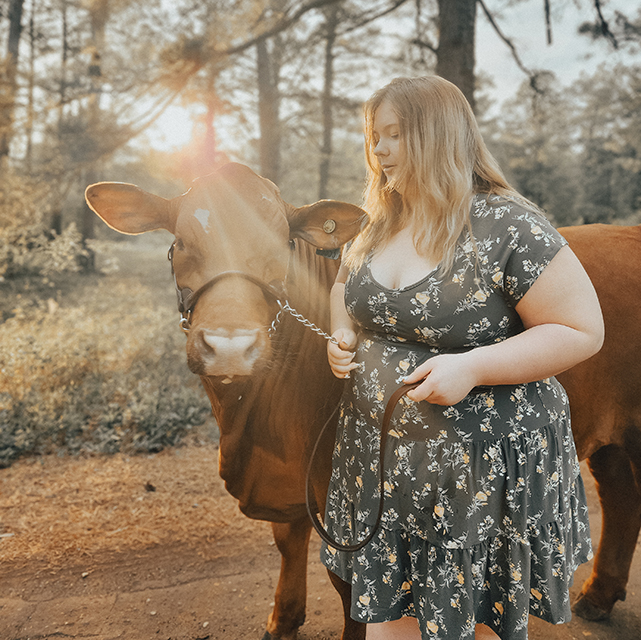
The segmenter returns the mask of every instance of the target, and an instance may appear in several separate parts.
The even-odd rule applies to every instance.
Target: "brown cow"
[[[187,194],[169,201],[128,185],[104,183],[87,188],[87,203],[112,227],[129,234],[164,227],[176,235],[174,258],[177,283],[188,306],[196,294],[198,304],[193,311],[187,347],[189,365],[202,379],[221,429],[220,473],[247,516],[272,521],[275,538],[283,559],[274,609],[268,621],[266,637],[293,638],[304,618],[306,561],[310,526],[304,511],[303,478],[311,444],[339,398],[341,387],[328,371],[323,340],[286,315],[270,343],[267,330],[275,312],[273,301],[278,292],[259,283],[286,280],[291,303],[317,324],[328,327],[327,295],[338,265],[316,255],[308,243],[327,248],[339,246],[354,233],[364,213],[358,208],[338,203],[315,204],[297,210],[282,201],[275,186],[241,165],[228,165],[214,175],[198,180]],[[586,458],[598,484],[603,511],[603,532],[592,573],[574,610],[581,616],[597,619],[608,615],[616,600],[623,597],[641,520],[641,397],[636,393],[641,376],[641,304],[638,285],[641,227],[587,226],[561,229],[592,278],[604,309],[607,337],[602,352],[559,377],[570,395],[574,431],[580,458]],[[343,638],[364,638],[364,628],[346,616]],[[196,290],[222,271],[242,271],[253,278],[225,276],[200,292]],[[325,220],[338,220],[338,240],[321,230]],[[326,477],[332,442],[326,442],[319,477]],[[346,607],[349,612],[349,590],[330,573]],[[318,499],[322,501],[323,481],[314,484]],[[298,239],[289,251],[287,241],[290,236]],[[338,216],[341,211],[348,217],[342,224]]]
[[[641,525],[641,282],[641,226],[629,227],[597,224],[559,229],[583,264],[597,290],[603,311],[606,330],[604,346],[599,353],[558,377],[567,390],[570,400],[573,431],[580,459],[586,459],[596,481],[602,510],[602,533],[591,576],[585,583],[574,610],[578,615],[591,620],[603,619],[609,615],[616,601],[624,598],[631,563]]]
[[[319,326],[329,328],[329,291],[337,273],[338,261],[316,255],[316,248],[335,250],[357,233],[366,215],[360,208],[344,203],[325,201],[297,209],[283,201],[276,186],[240,164],[228,164],[209,176],[197,179],[188,193],[168,201],[129,184],[101,183],[87,188],[86,196],[89,206],[114,229],[131,235],[163,227],[176,236],[170,252],[186,330],[188,366],[200,376],[220,428],[219,470],[227,488],[247,516],[272,522],[273,534],[282,557],[281,572],[275,596],[275,605],[267,623],[266,638],[294,639],[305,617],[307,552],[311,526],[305,507],[304,480],[310,453],[320,431],[338,403],[343,383],[333,376],[326,361],[326,341],[289,315],[284,314],[271,339],[268,333],[285,293],[292,306]],[[325,465],[315,471],[314,488],[319,505],[323,503],[330,472],[332,444],[330,435],[319,458]],[[347,614],[343,638],[364,639],[364,625],[351,621]]]

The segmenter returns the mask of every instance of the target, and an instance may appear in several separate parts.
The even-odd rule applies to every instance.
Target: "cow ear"
[[[88,206],[113,229],[125,234],[138,234],[157,229],[165,229],[174,234],[175,228],[175,209],[172,205],[172,201],[149,193],[132,184],[111,182],[103,182],[91,185],[86,189],[85,196]]]
[[[358,234],[367,220],[367,215],[364,210],[354,205],[342,202],[330,200],[322,200],[312,204],[290,210],[288,217],[291,238],[298,237],[317,247],[325,250],[338,248],[346,243]]]

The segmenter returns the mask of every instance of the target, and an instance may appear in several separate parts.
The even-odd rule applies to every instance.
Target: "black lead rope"
[[[355,544],[342,544],[334,540],[325,529],[318,507],[310,492],[312,468],[319,445],[328,427],[332,422],[339,406],[337,406],[323,427],[315,443],[310,459],[306,477],[305,494],[307,511],[315,529],[323,541],[332,547],[342,551],[354,552],[363,548],[374,536],[380,523],[384,508],[384,458],[388,432],[392,414],[399,400],[411,390],[416,388],[421,382],[399,387],[392,395],[387,403],[381,427],[381,432],[379,452],[379,505],[376,519],[369,532],[363,540]]]

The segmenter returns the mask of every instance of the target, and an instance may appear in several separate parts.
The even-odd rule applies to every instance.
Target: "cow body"
[[[631,563],[641,525],[641,226],[629,227],[596,224],[559,229],[584,266],[597,291],[603,312],[606,330],[603,348],[593,357],[558,376],[569,395],[573,432],[579,457],[586,460],[595,479],[602,509],[602,532],[591,575],[584,585],[574,610],[578,615],[593,620],[607,617],[616,601],[624,598]]]
[[[124,233],[138,233],[157,228],[169,229],[176,237],[173,256],[177,288],[194,292],[222,272],[240,271],[255,280],[227,276],[203,293],[189,315],[187,358],[191,371],[200,375],[220,428],[220,474],[245,515],[272,522],[274,537],[282,557],[281,572],[265,638],[294,640],[305,615],[307,552],[311,526],[305,510],[304,483],[311,447],[340,399],[342,382],[331,376],[324,339],[285,314],[271,338],[268,333],[277,311],[275,303],[255,282],[281,282],[292,305],[317,325],[329,327],[329,292],[339,264],[316,255],[315,247],[330,249],[341,245],[358,232],[365,213],[350,204],[323,202],[296,210],[282,200],[275,186],[241,165],[231,164],[206,178],[199,179],[187,194],[169,201],[146,193],[131,185],[103,183],[87,188],[87,202],[110,226]],[[607,337],[602,352],[559,377],[569,393],[577,449],[595,475],[603,508],[603,532],[592,575],[585,585],[576,612],[593,619],[609,614],[615,601],[623,596],[641,519],[641,409],[637,391],[641,377],[641,302],[639,291],[641,228],[592,226],[561,229],[592,278],[604,309]],[[319,505],[323,504],[330,472],[333,429],[321,444],[312,484]],[[350,588],[330,572],[330,577],[342,598],[345,615],[344,640],[363,640],[365,626],[350,619]]]

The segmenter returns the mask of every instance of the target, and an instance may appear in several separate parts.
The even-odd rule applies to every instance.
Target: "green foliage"
[[[59,451],[74,453],[151,452],[179,444],[192,433],[197,437],[211,437],[196,428],[205,424],[211,410],[198,379],[186,369],[183,336],[176,330],[174,314],[156,308],[150,291],[138,284],[103,281],[91,292],[85,295],[81,306],[62,309],[53,301],[15,309],[15,315],[0,326],[0,466],[7,465],[18,456]],[[137,300],[134,308],[128,304],[132,298]]]
[[[617,219],[638,222],[638,214],[641,208],[641,67],[617,65],[612,68],[601,68],[592,77],[583,79],[575,84],[573,91],[578,111],[576,124],[582,145],[579,158],[581,167],[581,207],[585,221],[591,222],[610,222]]]
[[[82,238],[75,225],[71,223],[60,235],[53,231],[47,231],[41,224],[0,229],[0,273],[3,277],[8,278],[25,275],[41,275],[45,276],[65,272],[75,272],[80,270],[82,264],[79,257],[87,257],[88,253],[83,247]]]
[[[572,148],[569,125],[571,106],[564,93],[560,90],[552,74],[542,74],[538,84],[545,88],[542,94],[534,92],[527,82],[523,84],[514,98],[505,105],[502,115],[496,155],[509,180],[523,195],[543,208],[558,225],[572,224],[577,221],[576,199],[577,195],[577,167],[576,151]]]
[[[638,224],[641,219],[641,67],[616,66],[612,68],[604,67],[575,83],[569,90],[561,88],[552,74],[542,76],[544,93],[535,93],[525,82],[514,99],[505,105],[500,122],[495,124],[488,138],[491,147],[509,179],[520,192],[544,208],[556,224],[613,223]]]

